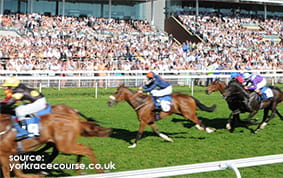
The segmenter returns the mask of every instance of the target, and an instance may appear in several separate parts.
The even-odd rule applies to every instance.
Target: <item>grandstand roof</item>
[[[90,3],[103,3],[108,4],[110,0],[64,0],[67,2],[75,2]],[[150,0],[111,0],[112,4],[116,4],[114,3],[117,2],[120,4],[123,4],[124,1],[126,4],[132,4],[130,3],[134,4],[142,2],[152,1]],[[50,0],[53,1],[57,1],[55,0]]]
[[[249,3],[264,4],[268,4],[273,5],[277,4],[278,6],[278,4],[283,6],[283,0],[198,0],[201,1],[209,1],[220,2],[224,2],[239,3]]]

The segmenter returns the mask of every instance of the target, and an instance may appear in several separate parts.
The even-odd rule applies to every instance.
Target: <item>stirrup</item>
[[[155,115],[155,120],[157,121],[161,119],[160,117],[160,113],[158,112],[156,112]]]

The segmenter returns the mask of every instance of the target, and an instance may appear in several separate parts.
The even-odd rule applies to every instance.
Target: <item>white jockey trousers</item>
[[[152,96],[161,97],[161,96],[170,95],[172,94],[172,86],[171,85],[163,89],[157,90],[152,90],[151,92]]]
[[[25,116],[29,114],[35,113],[39,111],[44,109],[46,106],[46,99],[47,98],[43,97],[32,103],[27,104],[18,106],[15,110],[16,114],[16,116],[17,116],[19,120],[21,120],[25,119]]]

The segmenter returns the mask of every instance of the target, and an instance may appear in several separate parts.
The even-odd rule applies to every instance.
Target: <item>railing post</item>
[[[227,168],[232,169],[235,173],[237,178],[241,178],[241,176],[240,172],[237,167],[233,164],[228,164]]]

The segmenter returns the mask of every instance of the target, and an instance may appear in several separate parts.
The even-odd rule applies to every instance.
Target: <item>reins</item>
[[[129,97],[129,100],[131,100],[138,96],[140,93],[138,92]]]
[[[0,132],[0,136],[5,134],[9,132],[12,128],[11,126],[7,126],[9,127],[4,131]]]
[[[149,102],[141,102],[143,103],[134,108],[136,111],[138,110],[146,104]],[[130,100],[134,99],[141,93],[137,92],[136,93],[129,97],[129,101]]]

